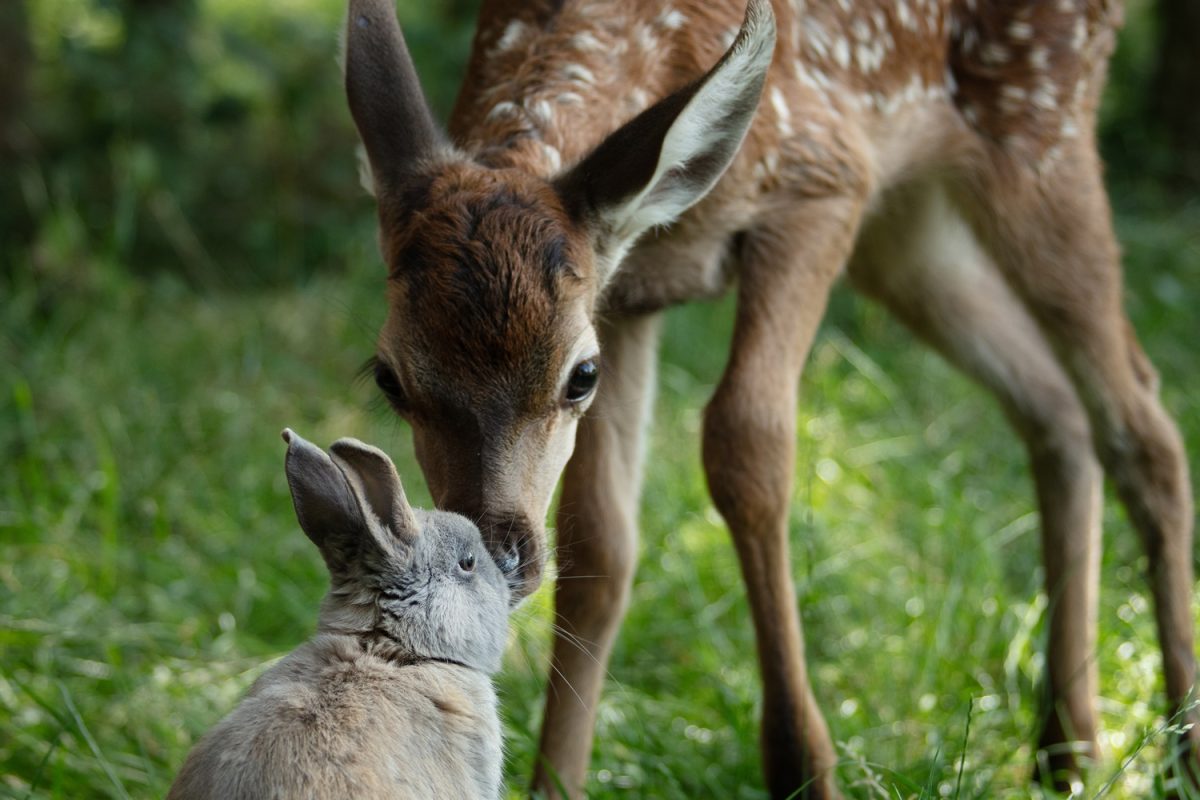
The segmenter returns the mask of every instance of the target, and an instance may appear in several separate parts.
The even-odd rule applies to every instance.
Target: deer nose
[[[507,577],[511,577],[516,570],[520,563],[520,556],[519,549],[516,544],[511,544],[498,554],[497,565]]]
[[[532,593],[540,585],[544,562],[544,531],[536,527],[522,514],[494,514],[488,513],[480,519],[479,527],[492,558],[508,580],[515,602]]]

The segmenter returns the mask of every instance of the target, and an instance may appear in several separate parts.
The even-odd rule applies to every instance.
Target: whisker
[[[552,670],[568,687],[576,697],[581,705],[586,708],[587,704],[582,697],[560,669],[550,660],[550,666]]]

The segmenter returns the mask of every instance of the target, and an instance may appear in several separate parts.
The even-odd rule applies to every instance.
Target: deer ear
[[[557,181],[557,187],[571,213],[593,231],[601,264],[601,283],[609,278],[630,246],[649,227],[671,223],[712,188],[735,156],[752,121],[774,52],[775,21],[769,0],[750,0],[741,30],[726,54],[706,75],[650,107],[605,139],[594,151]]]
[[[393,0],[351,0],[348,13],[344,56],[345,86],[349,107],[367,154],[376,196],[380,189],[393,185],[413,170],[419,161],[432,155],[442,145],[442,137],[432,119],[397,19]]]
[[[419,529],[413,512],[409,504],[393,462],[382,450],[352,438],[342,438],[330,446],[334,462],[341,468],[365,510],[369,512],[398,539],[410,544],[416,539]]]
[[[367,525],[358,500],[343,471],[337,467],[326,453],[286,428],[281,435],[288,446],[285,462],[285,470],[297,517],[304,532],[318,548],[332,574],[345,574],[350,568]]]

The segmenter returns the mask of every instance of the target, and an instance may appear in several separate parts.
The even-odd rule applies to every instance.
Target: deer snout
[[[507,578],[515,604],[537,589],[543,576],[545,556],[545,532],[542,526],[533,524],[525,514],[499,514],[487,513],[479,520],[479,527],[485,544],[494,561]]]

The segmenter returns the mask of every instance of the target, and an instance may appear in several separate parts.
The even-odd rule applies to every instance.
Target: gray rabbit
[[[194,746],[169,793],[168,800],[331,800],[404,798],[496,798],[501,790],[501,740],[496,698],[489,676],[498,669],[506,639],[509,589],[504,575],[488,554],[476,527],[458,514],[410,509],[392,461],[380,450],[350,438],[334,442],[329,454],[285,429],[287,477],[300,525],[322,554],[331,575],[331,588],[321,604],[317,635],[259,677],[239,706]]]

